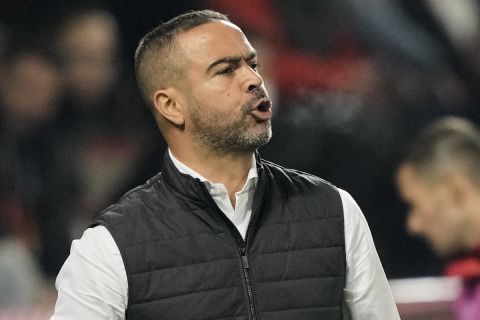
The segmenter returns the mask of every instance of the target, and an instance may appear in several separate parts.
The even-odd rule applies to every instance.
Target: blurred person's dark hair
[[[23,54],[27,54],[31,53],[40,54],[53,63],[58,63],[60,62],[58,53],[50,40],[52,40],[47,33],[50,30],[40,30],[37,32],[32,32],[32,30],[25,26],[21,27],[10,27],[6,26],[3,28],[0,27],[0,41],[2,48],[0,56],[5,62],[13,62],[15,58]]]

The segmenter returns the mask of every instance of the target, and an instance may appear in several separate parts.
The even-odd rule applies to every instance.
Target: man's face
[[[271,102],[265,89],[262,78],[257,71],[257,58],[254,50],[240,29],[231,23],[219,22],[212,22],[197,27],[177,36],[176,44],[182,56],[183,62],[181,67],[184,75],[183,82],[184,96],[188,107],[185,116],[185,131],[191,136],[195,143],[221,154],[233,152],[252,151],[269,141],[271,134]]]
[[[417,175],[413,167],[407,164],[400,167],[397,174],[397,183],[400,194],[410,207],[407,219],[407,228],[413,234],[418,235],[426,239],[430,244],[435,252],[440,256],[447,257],[465,249],[464,240],[464,232],[468,224],[459,210],[460,210],[453,200],[448,188],[443,182],[431,183],[426,181]]]

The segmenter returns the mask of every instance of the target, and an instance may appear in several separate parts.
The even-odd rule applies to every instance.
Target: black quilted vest
[[[166,155],[162,172],[143,185],[129,192],[116,204],[107,208],[93,225],[103,224],[111,232],[119,248],[126,268],[129,292],[126,318],[133,320],[160,319],[202,320],[239,319],[316,320],[342,319],[342,305],[346,266],[344,244],[343,210],[339,193],[333,186],[314,176],[281,167],[257,158],[259,178],[256,189],[252,215],[245,242],[231,222],[216,205],[202,182],[179,172]]]

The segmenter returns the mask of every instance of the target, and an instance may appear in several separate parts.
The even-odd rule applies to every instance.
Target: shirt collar
[[[205,184],[211,193],[212,187],[215,184],[191,168],[184,164],[173,155],[170,148],[168,148],[168,152],[171,159],[174,165],[181,173],[189,175],[194,178],[198,179]],[[242,190],[243,191],[249,190],[251,188],[255,187],[256,183],[258,179],[257,167],[255,155],[253,152],[251,162],[246,182]]]

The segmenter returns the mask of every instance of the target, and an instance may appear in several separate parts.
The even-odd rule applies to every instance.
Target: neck
[[[213,183],[220,183],[224,185],[228,191],[232,204],[235,204],[235,193],[241,190],[245,184],[251,164],[253,153],[251,151],[239,153],[226,153],[221,155],[211,152],[204,152],[196,150],[195,152],[191,149],[184,153],[186,149],[170,147],[172,152],[177,159]]]

